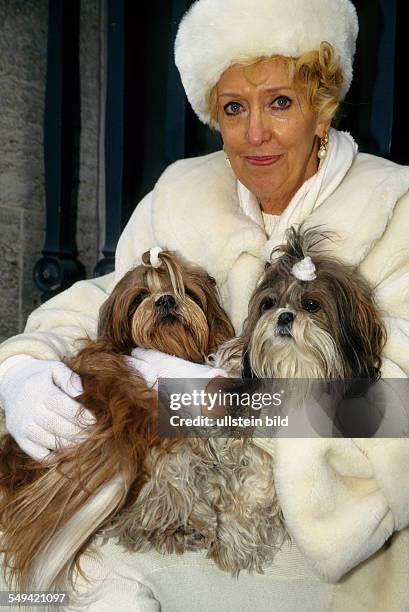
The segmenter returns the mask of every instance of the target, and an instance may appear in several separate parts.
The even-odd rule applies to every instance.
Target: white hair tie
[[[149,249],[149,255],[150,263],[146,264],[142,261],[143,265],[147,265],[149,265],[155,268],[159,268],[161,264],[161,259],[159,258],[159,254],[164,250],[160,247],[156,246]]]
[[[308,256],[303,259],[295,264],[293,266],[291,270],[292,275],[299,280],[304,281],[310,281],[316,279],[316,268],[314,264],[311,259],[312,258]]]

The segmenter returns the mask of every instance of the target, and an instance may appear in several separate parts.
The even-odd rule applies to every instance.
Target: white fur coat
[[[408,609],[409,587],[398,567],[409,569],[408,525],[409,521],[409,440],[282,440],[274,444],[268,440],[259,441],[274,456],[276,485],[289,531],[299,548],[324,578],[338,582],[333,610],[377,610],[385,597],[394,597],[387,607],[395,611]],[[155,245],[176,250],[192,261],[203,266],[217,280],[223,303],[238,331],[246,315],[248,300],[263,269],[262,254],[268,240],[263,230],[240,210],[235,178],[221,152],[199,158],[179,161],[167,169],[153,190],[137,207],[118,244],[115,273],[103,278],[80,282],[40,307],[29,317],[25,333],[6,341],[0,348],[0,361],[20,352],[42,359],[59,359],[75,350],[75,341],[86,335],[95,336],[98,309],[117,279],[128,269],[139,262],[142,252]],[[384,351],[383,377],[406,377],[409,372],[409,169],[370,155],[358,154],[337,190],[308,218],[308,225],[322,225],[336,233],[339,239],[333,245],[334,254],[348,263],[356,265],[376,289],[376,296],[388,327],[388,341]],[[389,547],[381,548],[388,537],[398,530]],[[393,569],[389,577],[380,581],[376,576]]]

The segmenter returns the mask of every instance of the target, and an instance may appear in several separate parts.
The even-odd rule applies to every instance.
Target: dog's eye
[[[261,303],[260,308],[260,312],[262,313],[274,307],[276,302],[277,301],[273,298],[267,298]]]
[[[148,296],[148,292],[146,291],[141,291],[134,299],[131,306],[136,310],[140,305],[144,299]]]
[[[308,312],[310,313],[314,313],[316,312],[321,308],[319,303],[311,299],[304,299],[302,302],[302,308]]]
[[[185,288],[185,294],[194,302],[201,308],[203,308],[202,300],[199,295],[198,295],[193,291],[191,289]]]

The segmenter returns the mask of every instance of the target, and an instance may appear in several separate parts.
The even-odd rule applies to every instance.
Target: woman
[[[352,138],[329,127],[339,104],[349,88],[358,26],[354,6],[347,0],[198,0],[182,20],[176,42],[176,60],[189,101],[201,120],[221,130],[225,152],[178,162],[165,171],[150,194],[138,205],[118,244],[115,275],[80,283],[43,305],[30,316],[25,333],[5,342],[0,349],[0,399],[6,411],[8,429],[27,453],[42,459],[55,447],[55,435],[68,442],[78,429],[75,381],[60,360],[75,351],[75,340],[95,331],[98,309],[117,279],[140,260],[141,253],[156,244],[176,251],[205,268],[216,279],[226,309],[238,332],[247,312],[247,303],[273,247],[282,242],[285,230],[292,224],[323,225],[338,235],[332,252],[347,263],[356,265],[374,286],[390,332],[383,359],[383,377],[406,377],[409,373],[408,238],[404,229],[409,219],[409,170],[382,159],[358,153]],[[103,562],[84,561],[84,569],[90,574],[107,580],[104,592],[90,610],[121,609],[146,610],[245,610],[254,605],[260,610],[407,610],[408,594],[406,583],[408,560],[409,488],[403,475],[409,467],[409,449],[406,440],[300,441],[282,440],[275,453],[276,483],[294,546],[284,548],[264,576],[241,575],[236,583],[199,554],[162,557],[154,553],[141,555],[123,553],[111,543],[99,548]],[[151,352],[141,353],[150,379],[161,375],[164,357]],[[388,548],[382,548],[385,539],[396,531]],[[391,569],[390,582],[378,579]]]

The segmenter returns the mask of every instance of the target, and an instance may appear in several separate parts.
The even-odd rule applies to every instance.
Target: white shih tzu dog
[[[380,376],[381,354],[386,338],[386,333],[369,285],[354,269],[325,254],[319,247],[327,237],[313,228],[305,230],[291,228],[287,233],[287,242],[273,251],[271,260],[252,297],[249,306],[249,314],[242,335],[226,342],[217,354],[216,364],[246,378],[361,379],[375,380]]]

